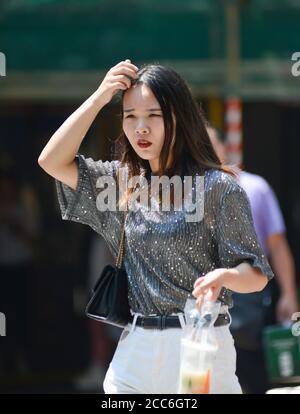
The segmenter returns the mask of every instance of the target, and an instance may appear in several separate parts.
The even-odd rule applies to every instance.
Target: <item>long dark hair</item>
[[[158,176],[166,175],[170,177],[174,175],[192,175],[196,173],[204,175],[205,170],[213,168],[220,170],[235,176],[234,170],[222,163],[218,157],[211,143],[207,130],[208,123],[200,107],[193,97],[191,92],[185,81],[176,71],[169,67],[156,64],[148,64],[140,67],[137,73],[140,78],[132,80],[132,85],[144,84],[149,87],[159,103],[162,110],[165,130],[165,138],[160,155]],[[128,165],[128,178],[139,175],[144,171],[146,175],[151,174],[151,168],[148,160],[144,160],[138,156],[132,147],[123,130],[116,140],[116,156],[121,162],[121,166]],[[174,125],[172,117],[172,111],[176,119],[176,130],[172,164],[167,169],[167,163],[170,151],[170,147],[174,130]],[[123,99],[126,91],[122,91],[121,98],[122,107],[120,117],[123,117]]]

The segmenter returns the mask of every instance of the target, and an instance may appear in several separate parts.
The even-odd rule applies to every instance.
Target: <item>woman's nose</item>
[[[145,134],[149,132],[148,126],[147,128],[145,125],[146,124],[139,124],[136,128],[135,132],[138,134]]]

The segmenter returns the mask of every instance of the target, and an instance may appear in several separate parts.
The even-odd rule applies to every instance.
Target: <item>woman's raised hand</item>
[[[138,77],[137,73],[138,67],[131,63],[130,59],[126,59],[126,61],[119,62],[119,63],[111,68],[107,73],[99,87],[97,93],[101,97],[101,101],[105,104],[109,103],[114,95],[120,90],[125,90],[131,87],[131,79],[137,79]]]

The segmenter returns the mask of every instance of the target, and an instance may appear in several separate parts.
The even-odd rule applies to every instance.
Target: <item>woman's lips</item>
[[[142,143],[144,142],[138,142],[138,146],[142,149],[144,149],[150,147],[152,144],[153,143],[147,142]]]

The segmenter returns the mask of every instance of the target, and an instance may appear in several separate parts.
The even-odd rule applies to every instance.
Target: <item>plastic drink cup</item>
[[[181,394],[209,394],[210,392],[211,371],[217,348],[213,345],[206,343],[204,346],[199,343],[183,338],[181,341],[181,360],[179,386],[178,393]]]

